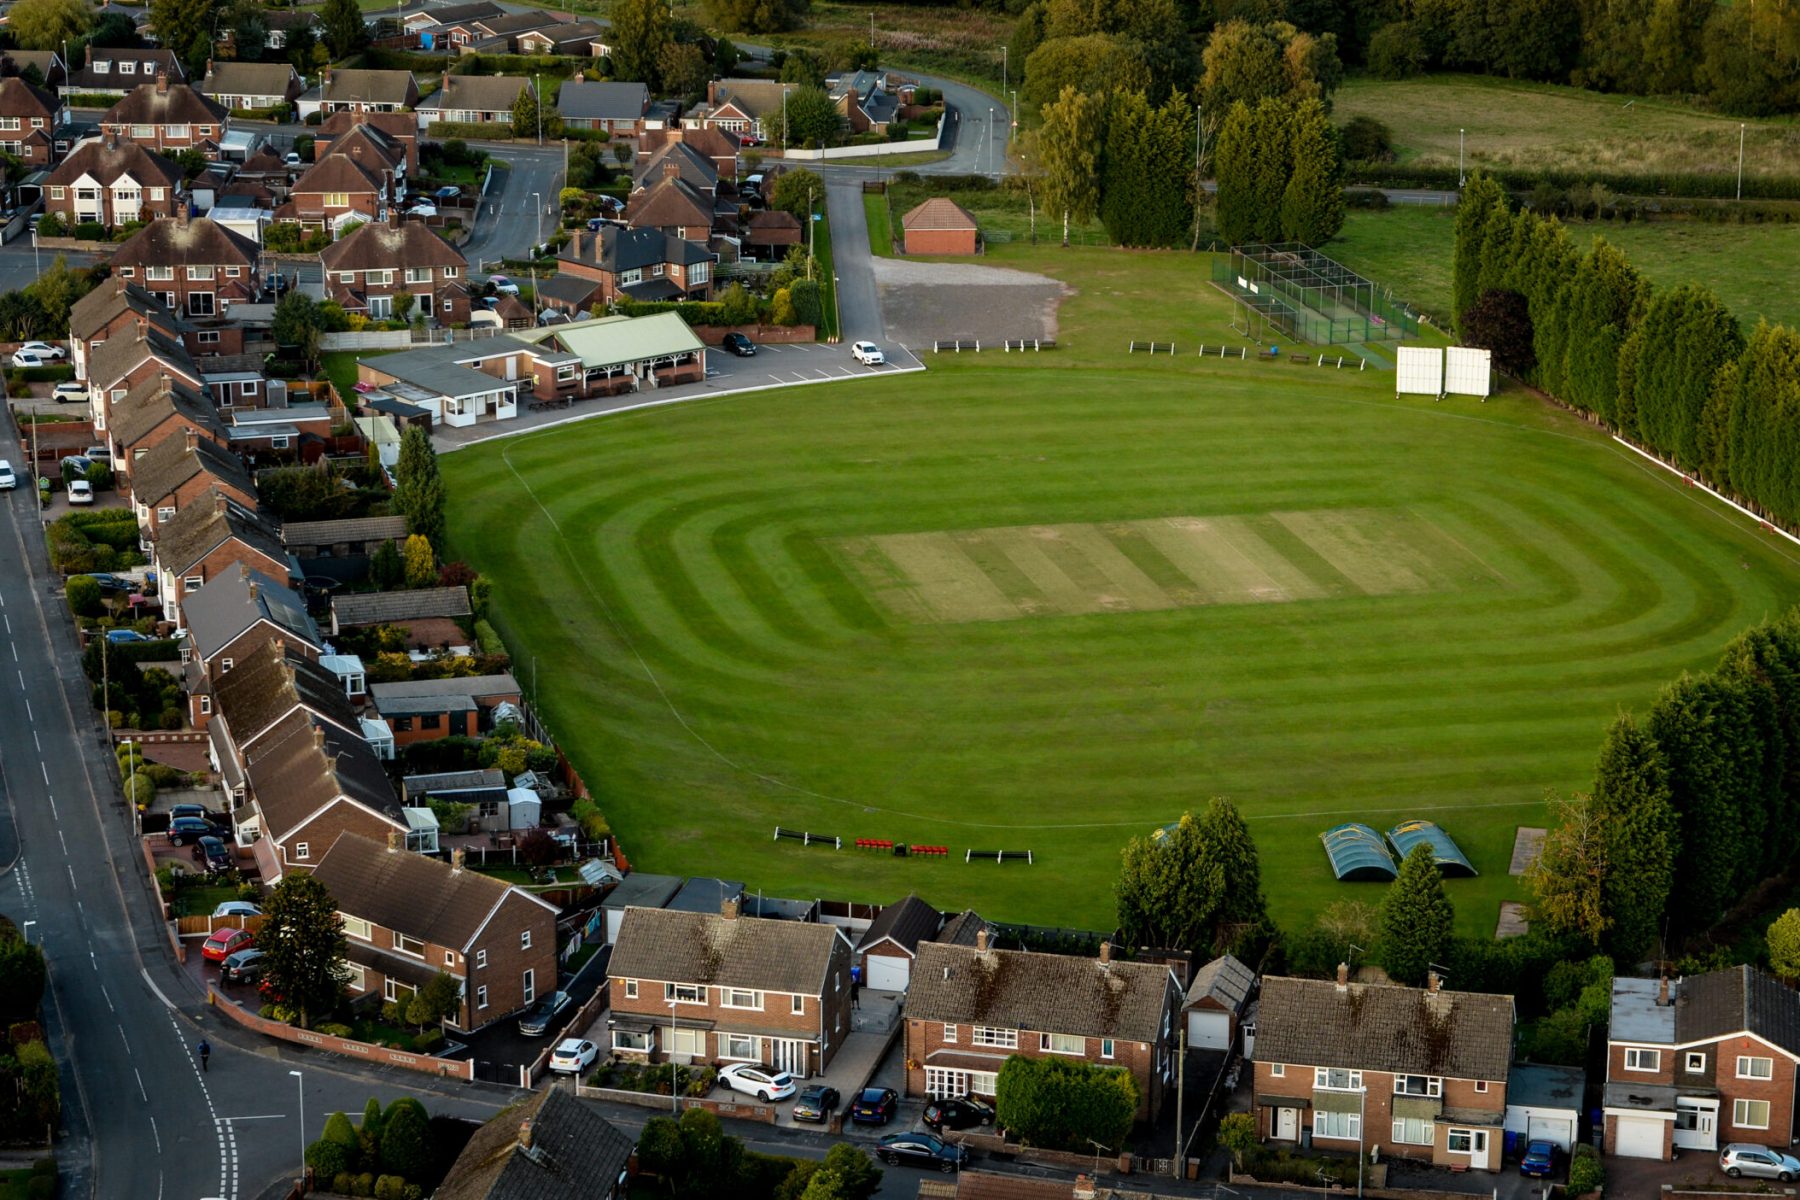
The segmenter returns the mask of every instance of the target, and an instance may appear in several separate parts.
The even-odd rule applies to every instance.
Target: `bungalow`
[[[683,127],[715,129],[740,135],[748,135],[760,142],[772,141],[783,135],[784,96],[800,84],[747,79],[725,79],[709,81],[706,100],[681,118]]]
[[[410,71],[390,70],[326,68],[320,96],[320,111],[326,115],[342,112],[391,113],[413,109],[419,102],[419,91],[416,80]]]
[[[634,1139],[613,1126],[592,1103],[555,1088],[545,1088],[498,1114],[475,1132],[433,1194],[440,1200],[621,1200],[628,1195],[629,1167],[636,1149]]]
[[[463,849],[453,850],[450,863],[402,851],[400,833],[391,833],[381,842],[348,830],[331,843],[313,872],[335,901],[346,937],[350,995],[379,995],[385,1002],[405,999],[442,972],[459,983],[460,1005],[445,1023],[455,1030],[473,1030],[526,1008],[556,987],[558,966],[556,932],[557,908],[523,889],[466,868]]]
[[[201,94],[230,110],[265,110],[294,102],[304,89],[304,83],[295,69],[286,63],[231,62],[217,63],[208,60],[206,77],[199,89]]]
[[[134,221],[170,217],[187,209],[187,190],[182,172],[171,160],[115,133],[83,141],[51,171],[44,183],[45,213],[58,215],[66,224],[94,222],[111,227]]]
[[[114,273],[129,282],[139,282],[170,310],[197,317],[221,315],[227,302],[254,300],[260,295],[258,271],[261,253],[259,245],[205,217],[189,219],[184,208],[174,217],[157,219],[135,233],[114,252],[110,260]]]
[[[462,54],[481,52],[496,53],[528,53],[519,44],[520,35],[550,27],[570,28],[575,22],[572,14],[556,11],[526,10],[472,21],[473,39],[458,46]]]
[[[171,523],[177,512],[195,504],[214,505],[218,497],[252,511],[258,502],[254,482],[238,456],[189,427],[182,437],[168,437],[131,463],[130,475],[132,500],[140,525],[153,539]]]
[[[412,296],[418,305],[414,312],[445,326],[466,322],[470,318],[466,259],[455,249],[418,221],[402,221],[398,213],[390,210],[387,222],[366,224],[322,250],[319,256],[328,296],[342,304],[346,310],[384,319],[395,312],[395,297],[403,293]]]
[[[594,20],[551,24],[515,34],[513,40],[517,53],[533,55],[551,55],[593,57],[591,48],[594,42],[607,36],[607,28]]]
[[[49,167],[57,162],[68,149],[70,144],[69,113],[57,96],[16,76],[0,77],[0,151],[13,155],[29,168]]]
[[[742,148],[739,135],[712,127],[649,128],[650,118],[646,115],[645,128],[638,138],[637,164],[646,164],[672,143],[679,143],[712,164],[714,177],[734,181],[738,175],[738,157]]]
[[[61,54],[56,50],[31,51],[13,48],[0,51],[0,75],[16,75],[35,86],[56,90],[61,89],[67,77],[67,67]]]
[[[503,15],[504,10],[492,0],[476,0],[472,3],[448,5],[434,9],[423,8],[405,17],[401,27],[407,34],[419,37],[421,46],[428,50],[450,50],[473,39],[472,28],[474,22]],[[454,35],[460,30],[463,35],[460,39]]]
[[[265,643],[278,642],[287,652],[317,660],[323,641],[301,598],[285,584],[286,570],[275,579],[242,566],[208,583],[187,597],[183,618],[189,637],[181,653],[190,703],[190,725],[201,729],[213,713],[211,686]]]
[[[370,684],[369,692],[376,711],[391,732],[396,747],[451,736],[474,737],[492,727],[492,711],[500,704],[518,705],[521,695],[517,682],[508,672],[499,674]]]
[[[177,86],[185,86],[189,78],[174,50],[108,48],[89,45],[85,52],[87,60],[83,66],[70,71],[61,86],[61,94],[100,97],[120,97],[144,83],[164,77]]]
[[[899,98],[886,90],[884,77],[877,71],[857,71],[827,81],[828,94],[851,132],[857,134],[869,132],[886,133],[900,108]]]
[[[191,596],[213,580],[239,573],[240,569],[281,580],[299,577],[280,539],[278,525],[221,492],[213,492],[210,503],[204,498],[180,508],[159,524],[152,552],[165,616],[180,625],[182,607]]]
[[[293,728],[287,723],[299,713],[301,722],[334,726],[343,736],[359,736],[362,728],[338,675],[306,655],[271,639],[253,649],[210,686],[211,710],[206,728],[210,759],[232,798],[233,808],[245,802],[248,784],[247,767],[273,735],[275,743]]]
[[[430,124],[438,122],[465,124],[511,124],[515,102],[528,91],[535,95],[534,85],[529,78],[508,76],[473,76],[453,75],[445,72],[439,90],[417,107],[417,115],[421,132],[427,131]]]
[[[409,630],[408,644],[419,649],[467,642],[457,620],[471,618],[472,610],[466,585],[389,592],[345,593],[333,596],[331,606],[331,632],[335,636],[348,630],[383,625],[403,627]]]
[[[98,120],[101,135],[118,135],[164,155],[192,148],[202,149],[208,159],[216,159],[229,130],[229,110],[205,97],[185,83],[171,83],[168,74],[159,74],[153,82],[139,83]]]
[[[649,107],[649,91],[644,83],[588,81],[579,71],[572,80],[562,85],[555,104],[566,126],[572,128],[605,130],[616,135],[633,135],[641,131],[644,116]]]

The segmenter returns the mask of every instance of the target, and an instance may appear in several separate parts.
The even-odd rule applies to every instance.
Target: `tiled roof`
[[[215,491],[210,505],[205,498],[185,506],[158,527],[155,542],[155,557],[159,568],[177,575],[184,573],[226,542],[234,539],[278,564],[287,564],[287,553],[280,540],[279,529],[255,512]]]
[[[381,193],[384,189],[382,181],[347,154],[333,152],[319,161],[305,171],[293,185],[292,194],[340,193]]]
[[[1023,951],[981,950],[938,942],[924,942],[917,947],[905,1009],[908,1018],[1151,1042],[1160,1040],[1175,985],[1167,966],[1118,960],[1105,964],[1096,959]]]
[[[629,204],[628,223],[634,227],[655,227],[659,228],[695,226],[709,230],[712,222],[712,200],[683,179],[665,177],[651,182],[647,188],[633,197]]]
[[[609,977],[712,984],[816,996],[822,995],[834,964],[848,970],[850,947],[834,926],[743,917],[728,920],[719,914],[627,907],[608,968]]]
[[[125,139],[94,138],[83,142],[52,170],[47,180],[49,184],[66,186],[85,175],[108,187],[125,174],[142,185],[177,187],[181,185],[183,174],[171,160],[148,150],[136,143]]]
[[[413,619],[448,618],[472,615],[467,588],[461,585],[390,592],[342,594],[332,597],[332,609],[335,620],[339,627],[368,625]]]
[[[563,117],[571,119],[634,120],[642,116],[648,102],[648,90],[645,84],[638,82],[581,81],[564,83],[559,93],[556,107]]]
[[[269,620],[287,636],[317,647],[322,643],[319,633],[299,596],[282,582],[261,572],[242,568],[211,580],[185,598],[181,606],[183,620],[200,657],[211,657],[261,620]]]
[[[1197,971],[1185,997],[1185,1006],[1191,1006],[1203,1000],[1210,1000],[1223,1009],[1234,1014],[1241,1012],[1256,984],[1256,974],[1250,967],[1230,955],[1224,955],[1209,962]]]
[[[1257,1022],[1256,1048],[1258,1061],[1444,1076],[1477,1080],[1505,1080],[1510,1065],[1514,1015],[1512,996],[1356,983],[1339,988],[1335,981],[1274,977],[1263,979]]]
[[[652,227],[629,228],[609,224],[594,232],[576,229],[559,254],[559,259],[598,266],[604,270],[614,273],[635,268],[641,269],[659,263],[691,264],[711,261],[713,255],[703,246]]]
[[[188,78],[185,69],[173,51],[166,49],[122,49],[89,47],[86,65],[70,71],[64,91],[76,93],[96,89],[128,89],[140,80],[153,81],[159,72],[167,74],[172,86],[180,85]],[[123,74],[119,68],[122,63],[133,63],[133,73]],[[103,72],[96,70],[96,62],[106,62],[108,70]]]
[[[376,131],[397,144],[404,138],[416,139],[418,131],[417,118],[403,113],[368,113],[341,111],[327,115],[319,127],[317,135],[321,143],[346,135],[350,130],[360,127]]]
[[[100,118],[101,125],[158,125],[181,124],[224,125],[229,110],[202,95],[187,83],[142,83],[132,89]]]
[[[1681,979],[1674,986],[1676,1043],[1687,1044],[1747,1031],[1793,1054],[1800,1055],[1800,995],[1771,976],[1748,966],[1740,966]]]
[[[598,281],[570,275],[554,275],[541,281],[538,286],[538,296],[542,299],[557,300],[585,309],[601,287]]]
[[[299,82],[292,66],[281,63],[223,62],[214,64],[200,89],[205,95],[254,96],[287,96],[291,87]]]
[[[903,215],[902,220],[903,230],[931,231],[935,230],[966,231],[978,229],[978,224],[974,216],[956,202],[943,197],[933,197],[921,203]]]
[[[256,243],[207,217],[192,218],[162,217],[151,222],[121,245],[111,258],[115,268],[119,265],[158,266],[223,265],[254,266],[261,251]]]
[[[989,927],[988,923],[972,910],[966,910],[948,918],[933,940],[942,943],[972,947],[976,945],[978,932]]]
[[[481,675],[375,683],[370,685],[370,695],[379,705],[382,700],[406,700],[460,696],[479,697],[520,693],[520,688],[515,678],[508,672]]]
[[[800,223],[794,215],[781,210],[760,210],[751,214],[744,232],[744,241],[758,245],[795,245],[801,242],[803,233]]]
[[[407,824],[379,758],[365,740],[329,725],[315,725],[308,714],[297,712],[281,720],[262,741],[246,770],[250,791],[264,816],[264,833],[279,840],[336,799],[343,796],[405,831]],[[419,900],[424,897],[401,896],[400,901]]]
[[[204,429],[221,437],[225,436],[225,428],[210,399],[186,385],[165,376],[144,381],[129,391],[125,397],[113,402],[111,424],[112,437],[121,449],[129,449],[145,435],[172,416],[191,423],[195,429]],[[133,478],[134,490],[142,486],[140,480]],[[138,465],[133,463],[132,474],[137,475]]]
[[[356,716],[339,677],[303,656],[289,652],[271,640],[238,662],[212,685],[216,713],[226,718],[233,741],[240,747],[255,740],[285,714],[299,707],[352,733],[360,730]]]
[[[363,118],[363,122],[353,126],[341,135],[328,142],[323,152],[327,157],[344,156],[374,175],[384,168],[394,168],[406,159],[406,149],[398,139],[379,126],[367,123],[368,117],[391,115],[350,113],[344,115]]]
[[[88,371],[89,381],[103,388],[109,387],[135,369],[145,361],[153,358],[166,368],[197,384],[201,381],[201,374],[182,343],[165,336],[153,326],[147,333],[124,330],[108,338],[91,352]]]
[[[325,103],[346,103],[361,102],[405,105],[416,92],[416,84],[411,73],[403,70],[341,69],[333,68],[321,94]]]
[[[710,193],[718,186],[718,166],[707,156],[685,142],[673,141],[667,143],[645,159],[640,159],[634,170],[633,189],[637,191],[655,184],[666,176],[670,167],[674,168],[678,176],[696,188]]]
[[[523,77],[503,76],[474,76],[448,75],[443,86],[426,104],[439,111],[464,111],[510,113],[519,96],[529,85],[529,80]]]
[[[195,437],[191,447],[184,436],[170,436],[158,443],[133,463],[130,477],[133,500],[138,503],[152,505],[168,496],[198,475],[205,474],[218,483],[227,484],[246,496],[255,496],[255,484],[242,462],[236,455],[209,438]]]
[[[639,160],[646,160],[669,143],[680,142],[710,160],[734,160],[741,149],[737,135],[721,129],[704,127],[695,128],[648,129],[639,134]],[[770,168],[765,167],[765,176]]]
[[[496,1115],[474,1133],[433,1195],[436,1200],[581,1200],[605,1194],[626,1166],[635,1148],[635,1140],[612,1126],[594,1105],[555,1088],[545,1088]],[[530,1122],[530,1149],[521,1145],[522,1126]]]
[[[477,0],[473,2],[447,6],[433,10],[426,10],[416,15],[430,16],[436,24],[451,24],[464,21],[475,21],[502,14],[504,10],[491,0]]]
[[[183,322],[165,309],[153,295],[138,285],[111,275],[71,306],[69,319],[71,336],[86,340],[128,311],[145,317],[169,337],[177,337],[184,327]]]
[[[538,10],[534,10],[478,19],[480,29],[491,36],[514,35],[531,31],[572,24],[562,19],[561,15]]]
[[[760,80],[740,79],[725,79],[717,82],[713,90],[718,106],[729,102],[753,117],[760,117],[773,113],[778,115],[782,107],[782,94],[793,90],[799,85]]]
[[[439,860],[347,833],[339,836],[315,868],[314,877],[329,890],[340,911],[438,945],[466,950],[490,915],[514,888],[496,878],[468,869],[458,870]]]
[[[935,936],[942,924],[943,915],[916,895],[909,895],[900,902],[884,907],[857,943],[857,951],[864,951],[879,942],[889,939],[910,954],[914,952],[918,944]]]
[[[282,532],[284,543],[290,546],[308,546],[331,545],[338,543],[404,539],[408,530],[407,518],[402,515],[382,516],[285,523]]]
[[[48,117],[60,108],[58,100],[46,90],[35,86],[16,76],[0,78],[0,111],[10,116],[23,116],[36,115]]]
[[[333,243],[320,252],[320,260],[327,271],[342,272],[420,267],[466,266],[466,258],[419,221],[405,221],[397,226],[375,222],[362,225],[348,236]]]

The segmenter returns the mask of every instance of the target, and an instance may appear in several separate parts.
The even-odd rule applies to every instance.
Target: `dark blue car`
[[[1519,1165],[1520,1175],[1543,1178],[1549,1177],[1554,1171],[1557,1149],[1554,1143],[1549,1141],[1537,1140],[1528,1143]]]

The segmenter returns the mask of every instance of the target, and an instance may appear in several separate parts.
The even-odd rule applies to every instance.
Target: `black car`
[[[187,815],[173,817],[169,822],[168,834],[171,845],[180,846],[204,837],[217,836],[220,831],[212,822],[202,817]]]
[[[802,1090],[796,1099],[792,1111],[794,1120],[824,1124],[840,1103],[841,1097],[837,1089],[815,1084]]]
[[[132,581],[109,573],[99,572],[91,572],[86,575],[95,580],[103,591],[128,592],[132,591],[134,587]]]
[[[566,991],[555,991],[543,998],[518,1021],[519,1033],[529,1037],[543,1036],[548,1032],[556,1016],[570,1003],[571,997]]]
[[[193,858],[209,872],[219,872],[231,870],[235,864],[230,851],[221,838],[209,835],[200,837],[195,844],[192,851]]]
[[[850,1118],[853,1123],[862,1124],[885,1125],[893,1118],[897,1109],[898,1093],[892,1088],[868,1087],[858,1093],[851,1106]]]
[[[210,824],[216,820],[217,815],[203,805],[196,803],[181,803],[173,806],[170,811],[171,822],[184,817],[197,819]]]
[[[922,1122],[933,1130],[949,1129],[960,1130],[978,1126],[992,1126],[995,1118],[995,1109],[990,1105],[971,1096],[945,1098],[931,1101],[924,1107]]]
[[[740,332],[733,331],[725,335],[721,343],[724,348],[733,354],[740,357],[748,357],[756,355],[756,347],[747,336]]]
[[[968,1157],[966,1148],[948,1143],[933,1134],[921,1132],[907,1132],[887,1135],[881,1138],[876,1153],[883,1163],[894,1164],[900,1163],[935,1168],[946,1173],[956,1170],[966,1164]]]

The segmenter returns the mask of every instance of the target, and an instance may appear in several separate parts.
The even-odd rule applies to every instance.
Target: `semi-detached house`
[[[109,227],[133,221],[169,217],[186,208],[186,189],[181,171],[172,161],[114,133],[83,141],[51,171],[44,185],[45,211],[69,223],[96,222]]]
[[[226,303],[256,300],[259,294],[258,266],[261,248],[254,242],[206,217],[189,219],[184,208],[174,218],[160,218],[136,232],[114,252],[111,262],[115,274],[129,282],[139,283],[169,309],[195,317],[210,317],[223,313]]]
[[[0,77],[0,151],[16,156],[29,168],[48,167],[62,157],[69,144],[69,111],[52,92],[29,83],[17,76]]]
[[[394,297],[402,292],[412,295],[417,306],[415,313],[445,326],[467,322],[470,308],[466,261],[460,253],[418,221],[402,221],[396,211],[386,223],[367,223],[319,252],[327,294],[349,312],[364,313],[373,319],[392,316]]]
[[[298,714],[314,725],[334,725],[343,736],[359,736],[363,730],[340,677],[299,650],[271,640],[253,648],[212,685],[212,716],[206,727],[210,759],[235,807],[246,801],[248,786],[247,767],[270,740],[279,741],[286,722]]]
[[[151,150],[167,155],[191,148],[201,149],[210,158],[217,158],[220,145],[229,129],[229,111],[184,83],[172,83],[166,73],[133,88],[99,119],[101,135],[128,139]]]
[[[716,914],[632,907],[625,910],[608,970],[610,1050],[621,1057],[689,1063],[766,1063],[801,1078],[821,1074],[848,1034],[852,947],[841,930],[830,925],[742,916],[738,899],[730,898]]]

